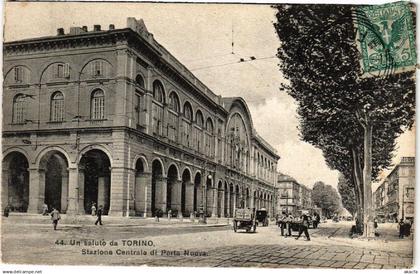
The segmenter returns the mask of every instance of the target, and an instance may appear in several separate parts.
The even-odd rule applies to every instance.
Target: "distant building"
[[[402,218],[413,219],[414,217],[414,207],[415,185],[415,157],[402,157],[400,162],[385,179],[377,189],[374,194],[376,215],[379,218],[389,221],[394,221]]]
[[[278,193],[277,206],[277,212],[286,212],[294,214],[299,210],[306,210],[312,208],[312,204],[311,189],[297,182],[294,178],[286,174],[278,173],[277,188]]]

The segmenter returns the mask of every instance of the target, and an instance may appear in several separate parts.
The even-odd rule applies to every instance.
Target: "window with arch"
[[[169,98],[169,108],[174,111],[178,113],[179,111],[180,106],[179,99],[177,95],[174,91],[172,91]]]
[[[92,92],[91,99],[91,119],[94,120],[100,120],[105,118],[104,112],[105,104],[105,96],[103,90],[99,89],[97,89]]]
[[[96,60],[92,62],[91,63],[91,73],[93,77],[100,77],[105,76],[105,61],[101,60]]]
[[[19,95],[16,95],[13,101],[13,115],[12,119],[13,123],[24,123],[25,121],[25,116],[26,100],[26,96],[22,94],[17,94]]]
[[[154,100],[160,103],[164,103],[164,89],[162,84],[159,80],[155,80],[153,83],[153,96]]]
[[[136,125],[140,126],[141,124],[141,115],[142,109],[141,111],[142,100],[143,102],[142,98],[143,96],[140,91],[136,89],[134,98],[134,102],[135,117],[134,117],[136,121]]]
[[[138,86],[142,88],[145,88],[145,83],[143,78],[139,73],[136,77],[135,81]]]
[[[50,111],[50,120],[54,122],[59,122],[64,120],[64,97],[62,93],[63,92],[57,91],[52,94],[51,98]]]
[[[184,146],[191,147],[192,143],[191,142],[191,136],[190,138],[191,132],[191,123],[193,116],[192,108],[190,104],[187,101],[184,105],[183,112],[184,117],[188,120],[187,121],[183,120],[182,142]]]
[[[209,117],[206,122],[206,128],[205,141],[206,153],[208,156],[213,157],[214,155],[214,139],[213,134],[214,129],[212,120]]]
[[[194,128],[194,139],[195,147],[197,151],[202,152],[203,148],[202,143],[203,143],[202,138],[203,140],[203,132],[202,130],[204,125],[204,121],[202,112],[199,110],[197,110],[196,115],[196,124],[200,127],[198,128]]]

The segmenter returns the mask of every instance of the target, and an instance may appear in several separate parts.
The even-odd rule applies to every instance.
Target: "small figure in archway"
[[[10,206],[8,205],[7,204],[4,210],[4,217],[8,217],[9,215],[10,210]]]
[[[91,215],[94,216],[96,215],[96,205],[93,201],[91,208]]]
[[[48,205],[44,203],[42,207],[42,215],[44,216],[48,215]]]
[[[96,213],[97,219],[95,223],[96,226],[99,222],[100,225],[103,225],[102,222],[101,218],[103,213],[103,209],[102,205],[100,205]]]
[[[58,221],[59,221],[61,217],[60,218],[60,214],[59,211],[55,208],[53,206],[52,214],[51,212],[51,217],[53,224],[54,230],[57,230]]]

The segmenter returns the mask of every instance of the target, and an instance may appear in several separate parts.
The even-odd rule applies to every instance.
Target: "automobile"
[[[269,223],[267,211],[265,208],[263,208],[259,210],[256,210],[256,217],[257,223],[258,225],[262,224],[262,226],[268,226]]]

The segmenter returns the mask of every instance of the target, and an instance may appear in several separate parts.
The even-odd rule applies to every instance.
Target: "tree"
[[[357,208],[355,190],[353,186],[353,182],[348,181],[343,174],[340,174],[338,181],[338,186],[337,186],[339,194],[340,194],[343,207],[349,211],[354,217],[358,209]]]
[[[360,215],[365,216],[364,223],[365,233],[373,234],[373,216],[369,205],[372,201],[371,182],[377,175],[379,171],[390,166],[396,138],[406,129],[411,127],[414,121],[415,85],[413,72],[408,72],[373,78],[362,77],[363,72],[359,64],[360,54],[357,48],[356,33],[353,23],[352,7],[348,5],[278,5],[275,26],[280,42],[277,56],[280,60],[280,69],[287,82],[281,88],[296,100],[300,124],[300,133],[303,140],[322,150],[327,163],[331,168],[338,170],[351,180],[355,193],[355,200]]]
[[[317,207],[321,208],[324,214],[329,217],[338,212],[340,208],[340,198],[337,192],[331,185],[327,185],[320,181],[319,181],[314,184],[312,191],[312,201]]]

